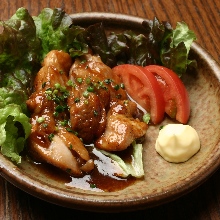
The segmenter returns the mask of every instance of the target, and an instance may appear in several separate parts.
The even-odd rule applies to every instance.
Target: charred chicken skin
[[[27,105],[31,113],[31,118],[32,130],[29,139],[29,152],[35,159],[49,163],[65,171],[74,176],[81,176],[93,170],[94,164],[84,144],[89,144],[93,143],[97,148],[109,151],[120,151],[126,149],[134,140],[143,136],[146,132],[147,128],[147,124],[138,119],[138,109],[135,103],[128,100],[126,92],[121,81],[117,76],[113,76],[111,68],[105,65],[98,56],[93,56],[89,54],[76,60],[72,63],[71,57],[66,52],[52,50],[45,58],[41,68],[36,77],[34,83],[34,91],[27,102]]]

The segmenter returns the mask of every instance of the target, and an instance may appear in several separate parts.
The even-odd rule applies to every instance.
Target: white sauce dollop
[[[156,141],[155,148],[156,150],[166,161],[171,162],[178,163],[187,161],[189,159],[200,150],[200,142],[199,137],[195,129],[192,127],[188,125],[178,124],[169,124],[165,126],[160,130],[159,135]]]

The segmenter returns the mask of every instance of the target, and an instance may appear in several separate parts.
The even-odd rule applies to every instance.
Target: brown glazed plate
[[[0,155],[0,173],[5,179],[24,191],[43,200],[62,206],[75,209],[100,212],[119,212],[143,209],[157,206],[176,199],[193,190],[209,178],[220,166],[220,67],[206,51],[196,43],[193,43],[190,54],[190,58],[196,59],[198,63],[198,68],[196,72],[184,75],[183,81],[189,93],[191,105],[191,115],[188,124],[195,128],[199,135],[201,143],[201,148],[198,153],[185,163],[176,164],[167,162],[158,155],[155,150],[155,143],[159,130],[159,126],[151,126],[147,132],[146,139],[144,145],[143,158],[145,174],[144,179],[133,184],[122,190],[114,192],[96,192],[67,187],[65,184],[47,176],[45,173],[35,167],[31,163],[23,161],[19,166],[15,165],[4,156]],[[76,25],[84,26],[102,21],[107,30],[112,30],[133,29],[141,32],[141,28],[142,18],[119,14],[103,13],[94,13],[82,13],[71,15]],[[171,123],[167,118],[162,124]]]

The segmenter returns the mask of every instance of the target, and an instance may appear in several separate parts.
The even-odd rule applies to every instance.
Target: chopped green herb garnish
[[[159,127],[159,131],[160,130],[164,128],[164,125],[163,125]]]
[[[47,90],[44,92],[48,95],[51,95],[52,94],[52,90],[50,89],[51,90]]]
[[[121,83],[120,86],[120,88],[125,89],[125,87],[124,83]]]
[[[66,129],[67,131],[72,133],[77,136],[79,134],[77,132],[68,127]]]
[[[67,90],[63,92],[62,98],[65,99],[69,97],[69,90],[68,92]]]
[[[72,86],[73,88],[74,84],[72,80],[68,80],[67,85],[68,86]]]
[[[104,83],[103,82],[99,82],[100,87],[105,90],[109,89],[104,85]]]
[[[143,120],[147,125],[149,123],[150,119],[150,115],[151,114],[147,113],[143,115]]]
[[[129,101],[127,100],[125,100],[124,103],[126,105],[128,105]]]
[[[89,96],[89,92],[88,91],[84,91],[83,93],[83,97],[88,98]]]
[[[94,115],[94,116],[98,116],[98,111],[96,110],[93,111]]]
[[[76,97],[78,98],[75,98],[74,102],[76,103],[80,102],[80,98]]]
[[[80,64],[83,64],[87,61],[85,59],[81,61]]]
[[[74,131],[70,128],[68,127],[65,129],[69,132],[73,132]]]
[[[114,86],[114,88],[116,91],[119,90],[120,86],[118,84]]]
[[[43,82],[42,84],[42,88],[45,88],[46,84],[46,82]]]
[[[43,123],[42,125],[45,129],[48,125],[47,123]]]
[[[57,95],[58,94],[58,90],[56,88],[53,92],[53,95]]]
[[[89,86],[87,89],[88,92],[94,92],[94,87],[93,86]]]
[[[96,184],[90,184],[90,188],[96,188]]]
[[[100,87],[98,83],[95,82],[94,84],[93,82],[93,86],[98,89],[100,88],[98,87]]]
[[[60,104],[61,100],[62,99],[58,96],[54,96],[52,100],[57,104]]]
[[[121,99],[122,95],[121,94],[117,94],[116,97],[117,99]]]
[[[43,117],[39,117],[37,120],[38,123],[41,123],[45,121],[45,118]]]
[[[46,96],[47,100],[51,100],[52,99],[51,96],[47,96],[47,98]]]
[[[59,112],[54,112],[53,114],[56,118],[59,114]]]
[[[80,83],[84,82],[83,81],[83,79],[81,78],[77,78],[77,82]]]
[[[98,83],[100,86],[101,88],[103,86],[103,82],[101,81],[98,82]]]
[[[65,110],[65,106],[59,105],[57,107],[56,105],[55,111],[59,113],[63,112]]]
[[[62,86],[58,83],[55,83],[54,86],[57,90],[58,89]]]
[[[50,142],[53,140],[54,134],[52,133],[48,135],[48,138]]]
[[[91,83],[91,79],[90,78],[86,78],[86,83],[89,84]]]
[[[103,81],[107,84],[110,84],[112,81],[112,79],[106,79]]]
[[[63,93],[67,91],[65,86],[61,86],[60,88],[60,92],[61,92]]]
[[[65,126],[68,125],[68,120],[63,120],[65,121],[61,121],[60,124],[61,126]]]

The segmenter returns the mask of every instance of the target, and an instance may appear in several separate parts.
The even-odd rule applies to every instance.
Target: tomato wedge
[[[190,103],[188,93],[183,83],[176,73],[169,69],[165,67],[156,65],[151,65],[144,67],[144,68],[154,74],[163,92],[165,103],[165,111],[170,117],[175,119],[181,123],[186,124],[189,118],[190,112]]]
[[[113,73],[119,76],[124,84],[128,95],[150,114],[151,121],[153,124],[157,124],[161,122],[163,120],[165,112],[165,104],[161,89],[156,79],[152,73],[143,67],[129,64],[124,64],[117,66],[112,69]]]

